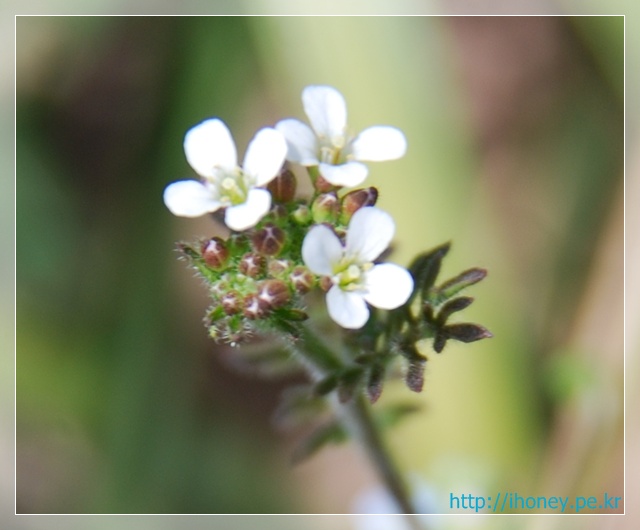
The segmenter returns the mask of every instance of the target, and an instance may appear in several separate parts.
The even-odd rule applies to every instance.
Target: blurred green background
[[[473,345],[448,345],[443,355],[431,354],[423,394],[411,395],[401,384],[389,383],[380,402],[409,401],[423,408],[391,432],[388,440],[401,467],[427,493],[432,511],[447,512],[449,494],[511,492],[527,495],[623,495],[623,161],[624,21],[622,17],[270,17],[17,17],[17,213],[16,500],[18,513],[348,513],[362,510],[376,477],[354,447],[331,448],[295,468],[288,462],[296,437],[275,430],[270,419],[287,381],[266,382],[235,370],[222,360],[230,354],[207,338],[201,319],[208,304],[205,289],[173,252],[174,241],[217,233],[220,229],[209,219],[175,219],[162,204],[162,191],[169,182],[193,175],[181,151],[184,132],[205,117],[220,116],[231,128],[241,155],[256,129],[288,116],[304,118],[299,92],[308,84],[331,84],[344,93],[354,131],[376,124],[395,125],[405,132],[410,147],[402,160],[370,165],[368,184],[380,188],[380,204],[397,222],[395,262],[405,264],[418,252],[451,240],[454,245],[444,264],[445,277],[472,266],[487,267],[490,277],[469,293],[478,299],[463,317],[487,326],[496,337]]]

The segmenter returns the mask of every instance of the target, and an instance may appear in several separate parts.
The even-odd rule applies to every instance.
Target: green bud
[[[207,266],[215,270],[219,270],[223,268],[229,257],[229,252],[223,240],[218,237],[214,237],[202,244],[201,251],[202,256]]]
[[[295,196],[297,185],[297,180],[293,172],[287,169],[285,169],[268,184],[267,188],[271,194],[274,202],[285,203],[292,201]]]
[[[311,207],[312,216],[315,223],[321,223],[326,222],[333,223],[338,220],[340,209],[340,204],[335,192],[328,192],[320,195],[316,198]]]
[[[285,233],[282,229],[268,222],[262,229],[257,231],[252,237],[252,245],[257,252],[264,255],[275,256],[281,252],[284,246],[286,238]]]
[[[291,214],[292,218],[297,224],[301,225],[305,225],[311,222],[312,218],[310,208],[305,204],[300,204]]]
[[[266,264],[266,259],[262,255],[255,253],[246,253],[241,259],[238,265],[238,269],[241,273],[253,278],[254,278],[264,273]]]
[[[340,220],[346,226],[354,213],[362,207],[373,206],[376,204],[378,196],[378,190],[374,187],[370,187],[368,188],[354,190],[348,193],[343,197],[341,202],[342,208]]]

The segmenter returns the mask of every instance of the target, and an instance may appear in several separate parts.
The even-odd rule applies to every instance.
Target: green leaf
[[[487,276],[487,272],[485,269],[477,268],[473,268],[463,272],[455,277],[447,281],[437,288],[432,290],[428,295],[428,299],[436,305],[448,300],[464,289],[482,280]]]
[[[307,437],[303,441],[294,451],[292,458],[293,463],[297,464],[305,460],[317,452],[321,448],[330,443],[341,443],[347,440],[348,436],[346,429],[337,421],[333,421],[318,428]]]
[[[442,258],[448,253],[450,247],[450,243],[446,243],[442,245],[417,256],[412,263],[409,268],[415,282],[414,291],[408,303],[410,304],[417,294],[417,293],[422,292],[424,296],[434,284],[440,270]]]
[[[441,325],[445,324],[447,320],[453,313],[458,312],[466,308],[473,303],[474,299],[470,297],[459,297],[450,300],[443,305],[439,312],[436,320],[437,324]]]

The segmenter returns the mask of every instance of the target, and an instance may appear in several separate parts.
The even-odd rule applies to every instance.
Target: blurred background
[[[475,265],[489,269],[489,278],[469,292],[477,300],[463,318],[487,326],[495,338],[472,345],[449,344],[441,355],[430,354],[423,394],[411,395],[400,382],[387,384],[380,403],[410,402],[422,408],[387,434],[394,455],[432,513],[449,512],[449,495],[516,492],[522,495],[623,496],[624,21],[623,17],[241,17],[18,17],[16,24],[17,296],[16,415],[16,509],[18,513],[376,513],[377,477],[355,447],[330,447],[297,467],[289,462],[297,437],[276,430],[271,419],[287,381],[265,381],[235,370],[223,359],[229,354],[209,339],[201,320],[208,303],[204,287],[173,251],[175,241],[216,234],[221,230],[209,219],[173,218],[162,202],[163,188],[172,181],[193,176],[181,150],[185,131],[206,117],[219,116],[231,127],[241,156],[255,131],[284,117],[304,118],[299,93],[308,84],[329,84],[339,89],[347,99],[350,127],[355,131],[380,123],[402,128],[410,145],[403,160],[370,165],[368,184],[380,188],[379,206],[393,214],[397,224],[395,262],[407,265],[415,254],[450,240],[454,243],[442,271],[445,278]],[[454,522],[444,517],[433,526],[449,528]],[[475,518],[473,527],[497,523]]]

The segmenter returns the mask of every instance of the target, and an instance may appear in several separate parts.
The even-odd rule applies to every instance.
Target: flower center
[[[345,133],[344,135],[339,135],[329,138],[324,137],[320,138],[320,161],[327,164],[334,165],[339,165],[347,161],[347,157],[344,152],[346,147],[349,143],[350,140]]]
[[[246,202],[250,187],[247,176],[239,168],[232,172],[224,173],[217,182],[217,189],[220,200],[224,205],[237,205]]]
[[[349,260],[342,259],[334,268],[334,275],[332,279],[334,284],[338,285],[343,291],[352,291],[361,290],[364,288],[366,276],[366,272],[373,267],[373,263],[355,263]]]

